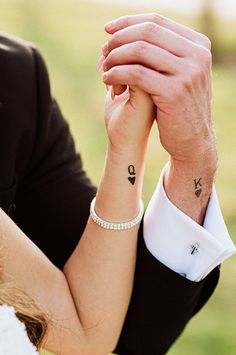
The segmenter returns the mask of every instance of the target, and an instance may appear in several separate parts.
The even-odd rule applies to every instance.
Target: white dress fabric
[[[36,349],[30,341],[27,335],[26,329],[24,324],[16,317],[14,308],[3,304],[0,308],[0,355],[34,355],[39,354]]]

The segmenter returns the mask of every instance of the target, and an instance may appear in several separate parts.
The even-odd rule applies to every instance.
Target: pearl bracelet
[[[127,222],[119,223],[114,223],[106,221],[101,218],[96,214],[95,209],[96,198],[95,196],[91,203],[90,208],[90,215],[93,221],[101,227],[106,229],[113,230],[125,230],[133,228],[135,226],[141,222],[144,212],[144,205],[142,199],[140,202],[140,210],[137,216],[133,219]]]

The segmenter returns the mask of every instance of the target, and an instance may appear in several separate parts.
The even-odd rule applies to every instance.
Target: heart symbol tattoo
[[[199,198],[202,192],[202,189],[197,190],[195,191],[195,195]]]
[[[129,177],[128,179],[132,185],[134,185],[136,180],[136,177]]]

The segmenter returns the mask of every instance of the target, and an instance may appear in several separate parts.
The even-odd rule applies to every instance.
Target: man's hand
[[[106,59],[103,65],[104,72],[104,82],[109,85],[131,85],[136,86],[150,94],[157,109],[157,120],[161,143],[170,155],[171,164],[166,174],[165,183],[166,191],[173,202],[201,224],[211,190],[215,172],[217,159],[214,136],[211,119],[211,65],[212,61],[210,49],[210,42],[207,37],[161,16],[154,14],[141,15],[124,17],[106,25],[105,30],[112,35],[110,39],[102,49]],[[195,207],[193,211],[193,202]]]

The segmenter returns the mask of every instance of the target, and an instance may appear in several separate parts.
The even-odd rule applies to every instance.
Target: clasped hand
[[[211,157],[212,165],[216,165],[216,150],[211,118],[211,69],[212,61],[210,40],[206,36],[166,18],[156,14],[139,15],[122,17],[105,25],[105,29],[111,36],[107,43],[102,47],[103,54],[102,65],[104,71],[103,80],[105,84],[112,87],[108,93],[106,104],[106,120],[109,139],[113,146],[118,148],[130,145],[140,147],[146,145],[147,138],[154,118],[157,123],[161,143],[173,161],[190,163],[205,159],[206,155]]]

